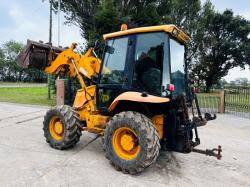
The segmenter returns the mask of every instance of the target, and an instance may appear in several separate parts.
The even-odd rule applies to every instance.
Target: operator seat
[[[148,56],[143,58],[142,58],[136,62],[135,70],[136,74],[136,86],[142,89],[151,93],[161,94],[160,93],[161,75],[161,71],[159,68],[158,69],[154,60]]]

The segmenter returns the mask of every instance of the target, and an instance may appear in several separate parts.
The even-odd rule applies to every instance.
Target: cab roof
[[[115,32],[103,35],[104,40],[106,40],[118,37],[123,36],[140,33],[156,32],[160,32],[160,31],[168,33],[173,37],[177,39],[180,42],[184,44],[188,43],[188,42],[190,39],[188,35],[181,30],[176,27],[177,26],[170,24],[172,25],[164,25],[156,26],[142,27],[130,29],[122,31]]]

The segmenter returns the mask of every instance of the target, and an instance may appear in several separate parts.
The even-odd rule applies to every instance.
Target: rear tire
[[[74,146],[79,140],[81,135],[82,135],[81,130],[78,125],[80,125],[80,121],[78,115],[71,107],[66,105],[62,105],[51,109],[47,112],[44,118],[43,126],[44,136],[46,138],[46,142],[53,148],[63,150],[61,149],[66,149]],[[60,127],[55,130],[55,126],[58,125],[58,123]]]
[[[106,158],[110,160],[111,164],[118,170],[131,174],[136,174],[141,172],[155,162],[159,154],[160,146],[160,139],[156,129],[150,119],[144,115],[136,112],[128,111],[126,112],[122,112],[117,114],[108,122],[106,130],[104,136],[104,142],[106,154]],[[122,134],[120,139],[115,137],[119,136],[118,132],[122,131],[124,128],[126,132]],[[117,141],[120,140],[121,144],[117,146]],[[130,142],[131,137],[134,140]],[[123,148],[127,149],[124,152]]]

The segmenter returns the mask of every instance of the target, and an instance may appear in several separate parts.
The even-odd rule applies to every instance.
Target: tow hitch
[[[221,160],[222,156],[222,154],[221,156],[222,148],[219,144],[218,147],[219,148],[209,149],[203,150],[195,148],[192,149],[193,152],[204,154],[207,156],[213,156],[217,158],[219,160]]]

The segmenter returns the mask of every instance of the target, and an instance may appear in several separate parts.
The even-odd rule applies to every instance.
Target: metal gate
[[[239,87],[237,88],[225,88],[225,112],[228,113],[229,113],[242,117],[250,118],[250,88],[247,88]]]

